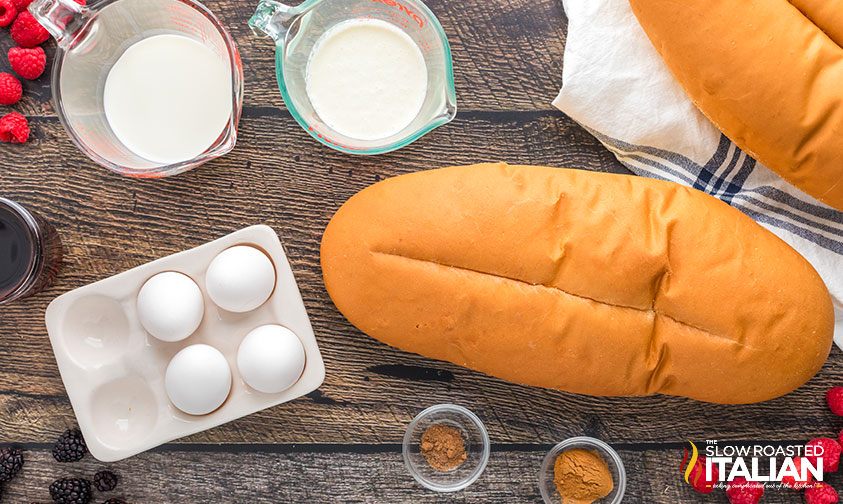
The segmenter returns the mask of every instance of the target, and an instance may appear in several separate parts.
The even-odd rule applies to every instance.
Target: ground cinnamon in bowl
[[[465,437],[460,429],[439,423],[429,426],[421,436],[420,451],[430,466],[436,471],[450,471],[460,466],[466,460]]]
[[[554,481],[564,504],[589,504],[608,495],[615,488],[608,464],[596,450],[570,449],[560,454],[554,464]]]

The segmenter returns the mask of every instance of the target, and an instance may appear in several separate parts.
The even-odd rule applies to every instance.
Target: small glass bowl
[[[6,213],[20,225],[26,236],[27,243],[20,245],[29,247],[21,253],[28,255],[28,263],[22,277],[14,283],[0,288],[0,305],[33,295],[44,288],[54,280],[58,272],[62,258],[62,249],[61,240],[54,227],[40,215],[30,211],[14,201],[0,197],[0,211]]]
[[[548,452],[543,461],[539,476],[540,491],[545,504],[561,504],[562,501],[554,480],[554,465],[557,458],[560,454],[570,449],[581,449],[597,451],[607,463],[614,483],[614,488],[606,497],[596,500],[594,504],[620,504],[625,493],[626,481],[626,475],[624,466],[616,451],[604,442],[594,438],[581,436],[570,438],[556,445]]]
[[[441,404],[426,409],[417,415],[409,425],[404,437],[402,451],[405,464],[413,477],[426,488],[439,492],[452,492],[464,489],[478,479],[485,469],[490,455],[490,443],[488,434],[481,420],[474,414],[464,407],[448,404]],[[460,466],[448,471],[438,471],[432,468],[420,452],[421,439],[424,432],[434,424],[443,424],[460,430],[465,438],[466,459]]]

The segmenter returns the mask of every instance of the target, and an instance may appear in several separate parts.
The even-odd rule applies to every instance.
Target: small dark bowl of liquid
[[[0,305],[5,303],[34,294],[50,283],[57,274],[62,254],[60,239],[54,228],[45,220],[37,214],[31,212],[11,200],[0,198]]]

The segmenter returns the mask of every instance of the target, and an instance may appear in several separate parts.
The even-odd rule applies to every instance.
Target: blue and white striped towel
[[[564,59],[563,86],[553,104],[589,130],[629,169],[640,175],[673,181],[705,191],[738,208],[791,245],[810,261],[825,281],[834,300],[837,317],[835,342],[843,349],[843,213],[830,208],[795,188],[747,155],[723,135],[696,108],[672,76],[635,18],[627,0],[563,0],[569,23]]]

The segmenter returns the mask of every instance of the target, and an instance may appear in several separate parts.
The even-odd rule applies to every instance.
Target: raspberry
[[[839,416],[843,416],[843,387],[833,387],[827,391],[826,395],[826,399],[828,404],[830,408],[833,413]]]
[[[782,484],[792,489],[802,489],[810,485],[813,480],[813,475],[806,469],[805,480],[798,479],[792,476],[788,475],[783,476],[781,480]],[[792,459],[796,470],[796,475],[801,475],[803,462],[807,462],[806,457],[800,457]]]
[[[762,483],[747,480],[743,477],[737,477],[727,484],[726,494],[731,504],[757,504],[760,500],[764,492],[764,487]]]
[[[13,0],[13,2],[16,8],[17,12],[22,12],[28,8],[29,4],[34,0]]]
[[[711,469],[711,480],[706,480],[706,470],[705,466],[707,461],[705,457],[699,457],[698,461],[695,464],[689,476],[689,480],[693,488],[697,491],[703,493],[710,493],[714,490],[714,486],[718,481],[718,470],[716,465],[712,464]]]
[[[7,105],[13,104],[20,100],[22,93],[22,86],[19,80],[9,73],[0,73],[0,104]]]
[[[28,79],[36,79],[43,73],[46,65],[46,55],[42,47],[29,48],[13,47],[9,49],[8,54],[10,65],[15,72],[23,78]]]
[[[35,19],[27,10],[19,13],[11,27],[10,32],[12,38],[20,47],[29,48],[39,45],[49,38],[49,33]]]
[[[22,115],[18,113],[10,113],[0,118],[0,141],[16,143],[22,143],[26,142],[29,136],[30,132],[26,118]]]
[[[15,5],[14,0],[0,0],[0,27],[4,27],[9,25],[16,17],[19,10]]]
[[[817,467],[817,462],[819,458],[823,461],[823,472],[835,472],[838,470],[841,453],[843,450],[838,442],[829,438],[818,438],[808,442],[806,446],[818,446],[822,448],[822,456],[812,455],[806,457],[811,464]]]
[[[805,494],[805,500],[807,504],[832,504],[838,502],[838,494],[834,488],[824,483],[818,482],[806,489]]]

